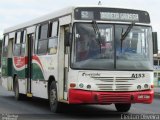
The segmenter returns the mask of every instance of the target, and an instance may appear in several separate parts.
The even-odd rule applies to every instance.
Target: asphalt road
[[[58,114],[51,113],[49,109],[49,105],[47,101],[42,99],[34,98],[30,100],[26,100],[20,101],[17,102],[14,98],[14,94],[11,92],[6,91],[5,89],[0,86],[0,119],[5,120],[6,116],[12,118],[7,120],[43,120],[57,119],[61,119],[66,120],[66,119],[70,120],[85,119],[97,119],[95,120],[104,119],[115,119],[117,120],[122,118],[123,113],[119,114],[121,113],[116,112],[114,105],[72,105],[70,106],[66,105],[63,112]],[[136,114],[160,114],[160,99],[154,99],[154,102],[151,104],[134,104],[131,109],[127,115]]]

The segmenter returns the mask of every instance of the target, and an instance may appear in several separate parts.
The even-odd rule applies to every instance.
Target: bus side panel
[[[42,66],[42,62],[40,60],[38,56],[34,55],[33,57],[32,55],[32,79],[35,80],[44,80],[44,78],[43,71],[44,71]],[[45,64],[47,64],[46,62]]]
[[[13,86],[12,71],[12,58],[2,57],[2,86],[6,88],[6,89],[10,91],[13,90]]]
[[[39,97],[42,98],[46,98],[46,99],[48,98],[47,87],[47,83],[48,77],[46,80],[44,75],[44,71],[45,67],[44,69],[44,64],[48,64],[47,61],[43,61],[40,59],[44,57],[40,57],[36,55],[33,55],[32,58],[32,80],[31,85],[32,83],[32,90],[31,88],[33,96]],[[44,55],[45,57],[47,56],[45,55]]]
[[[8,78],[3,76],[1,79],[2,83],[1,83],[4,88],[8,90],[8,81],[7,83],[8,79]]]
[[[2,76],[3,77],[8,75],[8,68],[7,70],[8,66],[7,57],[2,57],[2,74],[1,72]]]
[[[48,86],[49,88],[48,83],[49,77],[52,76],[57,80],[57,54],[53,55],[44,55],[38,56],[36,55],[32,56],[32,92],[33,96],[40,97],[40,98],[44,98],[48,99]]]
[[[14,57],[13,60],[13,74],[16,74],[19,80],[20,79],[25,79],[26,75],[26,66],[25,57]]]
[[[17,75],[18,79],[19,87],[19,92],[25,94],[26,94],[26,87],[27,79],[26,81],[27,71],[26,66],[27,62],[26,59],[28,59],[24,56],[22,57],[13,57],[13,75]]]
[[[7,63],[8,61],[8,69],[7,67],[8,76],[10,76],[11,78],[12,74],[12,69],[11,69],[13,66],[12,58],[8,58]]]
[[[11,91],[13,90],[13,82],[12,71],[13,65],[12,58],[8,58],[7,63],[8,61],[8,69],[7,67],[8,74],[8,78],[7,83],[8,81],[7,85],[8,83],[8,90]]]

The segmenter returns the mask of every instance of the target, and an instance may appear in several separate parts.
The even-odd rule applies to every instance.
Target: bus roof
[[[30,21],[24,23],[8,28],[4,30],[4,34],[12,32],[18,30],[28,27],[35,25],[39,23],[40,23],[56,18],[69,14],[71,14],[73,11],[73,9],[78,8],[105,8],[112,9],[127,10],[125,11],[130,10],[130,11],[132,10],[139,11],[135,9],[129,9],[121,8],[115,7],[117,8],[111,8],[107,6],[100,5],[88,6],[84,5],[86,6],[73,6],[62,9],[61,10],[55,11],[49,14],[45,15],[41,17],[39,17]],[[147,13],[149,12],[143,11],[141,12],[145,12]]]

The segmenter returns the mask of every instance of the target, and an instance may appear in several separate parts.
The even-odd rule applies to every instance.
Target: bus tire
[[[115,106],[118,112],[128,112],[130,109],[131,108],[131,104],[129,103],[125,104],[121,103],[117,103],[116,105],[115,103]]]
[[[18,101],[19,100],[23,100],[25,97],[23,94],[19,93],[19,88],[18,79],[19,78],[15,77],[14,90],[15,95],[15,99]]]
[[[62,111],[62,103],[58,102],[57,94],[57,90],[56,83],[55,81],[52,81],[50,85],[49,94],[49,98],[50,110],[55,113],[58,113]]]

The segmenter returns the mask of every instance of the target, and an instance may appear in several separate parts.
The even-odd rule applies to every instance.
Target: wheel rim
[[[57,100],[56,94],[56,90],[54,89],[53,88],[50,92],[50,104],[53,105],[56,103],[56,98]]]

